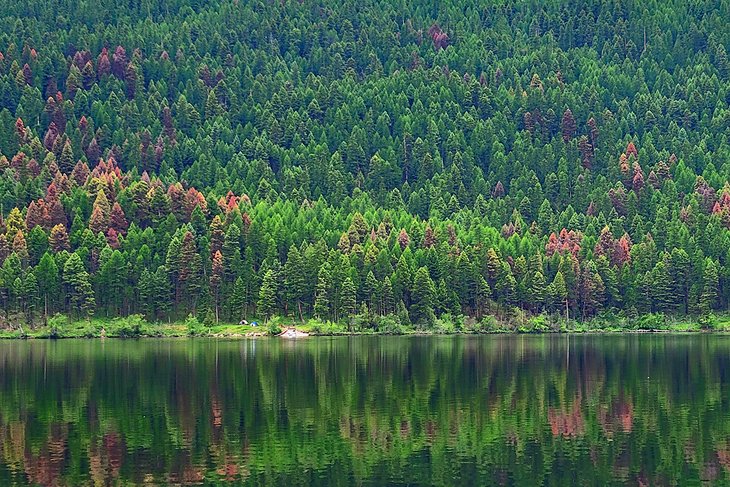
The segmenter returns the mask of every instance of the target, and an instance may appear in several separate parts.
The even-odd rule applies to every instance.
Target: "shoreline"
[[[514,336],[604,335],[730,335],[730,330],[674,329],[641,330],[629,329],[587,329],[585,330],[546,331],[531,332],[517,331],[488,331],[484,332],[468,331],[453,331],[449,332],[433,331],[417,331],[409,330],[400,333],[369,331],[335,332],[321,332],[317,333],[307,332],[307,336],[295,337],[282,337],[277,334],[259,333],[254,334],[246,333],[200,333],[196,334],[182,333],[142,333],[133,335],[115,334],[108,334],[103,336],[80,333],[67,333],[57,336],[48,335],[44,330],[34,330],[30,333],[23,334],[5,330],[0,331],[0,341],[33,340],[66,340],[71,339],[96,340],[175,339],[193,339],[197,338],[208,339],[212,338],[219,339],[245,340],[254,339],[277,339],[289,341],[294,341],[311,338],[360,337],[443,337]]]
[[[596,319],[585,322],[552,322],[544,316],[523,322],[494,320],[480,323],[466,323],[462,320],[439,320],[427,329],[397,324],[378,328],[349,327],[343,323],[324,322],[314,319],[303,322],[296,321],[292,318],[273,317],[268,324],[244,325],[227,323],[205,324],[190,316],[184,321],[161,323],[147,322],[140,314],[119,318],[96,318],[75,320],[63,315],[56,315],[48,319],[47,324],[38,324],[32,327],[27,324],[0,327],[0,340],[35,339],[82,339],[187,338],[192,337],[234,339],[263,338],[275,338],[284,331],[293,329],[303,335],[278,337],[287,340],[294,340],[311,337],[362,336],[445,336],[511,335],[614,334],[700,334],[704,333],[721,334],[730,333],[730,315],[712,316],[710,320],[699,320],[693,317],[666,317],[662,315],[648,315],[632,320],[626,318]]]

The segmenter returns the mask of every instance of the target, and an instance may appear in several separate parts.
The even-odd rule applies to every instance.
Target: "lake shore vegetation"
[[[633,318],[604,314],[587,321],[567,321],[545,315],[518,317],[508,321],[489,316],[478,322],[465,316],[454,317],[445,315],[437,319],[433,326],[426,328],[414,326],[410,323],[401,323],[397,316],[378,317],[358,315],[350,322],[339,322],[323,321],[313,318],[302,322],[293,318],[272,317],[268,323],[243,324],[231,323],[203,323],[193,316],[178,322],[148,322],[141,314],[110,319],[98,318],[87,318],[75,320],[61,314],[51,317],[45,325],[0,330],[0,339],[126,338],[171,338],[194,337],[223,338],[250,338],[275,337],[289,327],[313,336],[404,335],[459,335],[559,333],[660,333],[730,332],[730,316],[712,316],[707,319],[674,318],[658,313]]]

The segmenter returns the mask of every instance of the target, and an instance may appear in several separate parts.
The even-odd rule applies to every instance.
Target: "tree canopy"
[[[110,316],[142,313],[150,320],[179,319],[192,313],[208,320],[235,321],[278,314],[347,322],[365,306],[368,316],[390,316],[428,328],[438,316],[506,316],[520,310],[586,319],[601,313],[710,314],[730,306],[730,71],[727,2],[548,2],[507,5],[463,1],[363,2],[240,2],[236,0],[82,3],[0,0],[0,304],[7,319],[33,321],[52,313]]]

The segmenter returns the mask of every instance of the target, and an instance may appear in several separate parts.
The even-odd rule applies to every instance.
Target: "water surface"
[[[683,485],[730,482],[730,335],[628,335],[616,336],[365,337],[220,341],[210,340],[0,341],[0,485],[216,485],[229,483],[239,485]]]

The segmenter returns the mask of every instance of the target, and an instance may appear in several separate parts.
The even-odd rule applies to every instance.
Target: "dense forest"
[[[612,316],[628,319],[650,313],[707,318],[730,307],[730,28],[730,1],[591,0],[586,2],[354,1],[131,0],[127,2],[0,1],[0,302],[4,327],[35,326],[54,314],[113,317],[142,313],[150,322],[182,320],[191,314],[208,323],[284,316],[342,323],[361,328],[385,329],[393,323],[429,330],[440,320],[474,323],[542,315],[549,321]]]

